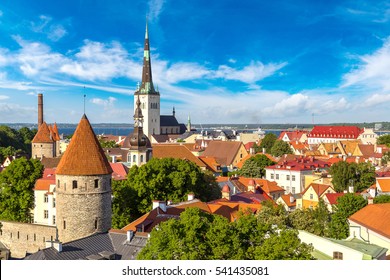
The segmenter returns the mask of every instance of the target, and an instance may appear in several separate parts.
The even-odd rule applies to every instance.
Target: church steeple
[[[152,76],[151,62],[150,55],[150,51],[148,33],[148,25],[146,21],[145,41],[144,44],[144,52],[143,65],[142,78],[142,82],[140,88],[137,89],[136,94],[159,94],[159,92],[155,90],[153,83]]]

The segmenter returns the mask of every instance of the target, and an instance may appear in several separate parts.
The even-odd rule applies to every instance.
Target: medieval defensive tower
[[[56,202],[58,237],[61,242],[66,242],[88,236],[94,233],[98,233],[107,232],[111,227],[111,218],[112,214],[111,205],[111,179],[112,169],[85,114],[84,114],[78,125],[69,145],[58,166],[56,172],[56,191],[57,195]]]

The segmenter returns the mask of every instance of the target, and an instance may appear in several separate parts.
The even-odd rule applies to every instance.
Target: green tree
[[[40,161],[35,159],[29,160],[25,158],[20,158],[13,161],[4,171],[0,173],[0,219],[23,222],[29,222],[31,218],[31,210],[34,205],[34,196],[33,189],[36,180],[42,176],[43,170],[43,166]]]
[[[353,190],[358,192],[363,190],[371,186],[375,181],[375,168],[369,163],[350,163],[343,161],[333,164],[330,168],[330,173],[332,177],[332,182],[334,187],[337,192],[343,192],[344,190],[348,190],[348,188],[352,183],[355,189]]]
[[[337,203],[334,209],[334,214],[332,215],[329,230],[330,237],[338,239],[343,239],[348,237],[349,233],[349,228],[347,220],[350,216],[361,209],[367,205],[367,201],[360,195],[352,194],[345,194],[337,199]]]
[[[271,149],[271,154],[274,156],[279,157],[286,154],[292,154],[293,152],[289,144],[286,142],[282,140],[276,140],[274,144]]]
[[[375,197],[373,202],[375,203],[373,204],[389,203],[390,203],[390,195],[379,195],[381,196],[377,196]]]
[[[380,145],[388,145],[386,146],[390,147],[390,134],[386,134],[379,136],[377,139],[377,144]]]
[[[231,223],[224,217],[203,212],[197,208],[188,208],[180,214],[180,219],[171,219],[166,222],[161,223],[158,227],[152,230],[151,235],[146,245],[136,258],[156,260],[161,259],[174,260],[243,259],[311,259],[311,255],[312,247],[306,245],[301,243],[297,236],[297,232],[289,229],[280,229],[272,225],[260,222],[254,214],[246,213],[241,213],[235,221]]]
[[[275,134],[271,133],[267,133],[263,139],[262,139],[259,147],[262,152],[263,148],[265,149],[266,153],[271,153],[271,150],[274,144],[277,139],[277,136]]]
[[[390,161],[390,151],[388,151],[382,154],[382,164],[384,164],[384,165],[389,163]]]
[[[117,148],[120,146],[113,140],[108,141],[101,139],[99,139],[99,142],[102,148]]]
[[[242,167],[239,171],[238,174],[245,177],[256,178],[261,178],[266,175],[265,174],[265,167],[275,164],[275,162],[269,159],[266,155],[262,154],[259,154],[246,160]]]
[[[126,180],[119,181],[114,187],[113,215],[114,225],[118,227],[122,225],[126,221],[133,220],[146,213],[151,210],[152,201],[155,200],[178,202],[186,200],[188,193],[194,193],[195,197],[203,201],[208,201],[220,198],[221,194],[218,185],[210,172],[202,172],[197,165],[189,161],[180,159],[166,158],[163,159],[153,158],[141,167],[134,166],[130,169]]]
[[[256,216],[260,222],[271,225],[272,226],[276,225],[280,228],[285,227],[287,224],[287,220],[288,216],[287,213],[282,205],[274,205],[274,201],[264,201],[260,204],[262,204],[262,208],[258,211]]]

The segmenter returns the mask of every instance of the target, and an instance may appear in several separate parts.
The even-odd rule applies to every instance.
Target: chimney
[[[134,231],[130,230],[128,230],[127,233],[127,242],[129,242],[133,239],[134,235]]]
[[[45,248],[50,248],[52,247],[58,251],[56,252],[62,252],[62,243],[60,241],[56,240],[52,241],[54,240],[49,240],[45,242]]]
[[[117,156],[113,155],[111,156],[112,160],[112,163],[116,163],[117,162],[116,157]]]
[[[371,197],[367,199],[368,203],[369,204],[373,204],[373,198]]]
[[[43,95],[44,94],[40,93],[38,95],[38,129],[43,122]]]
[[[376,189],[374,188],[370,188],[369,191],[369,193],[372,198],[376,197]]]
[[[350,193],[354,193],[354,186],[349,186],[348,189],[349,194]]]
[[[159,201],[157,200],[153,200],[152,203],[152,208],[153,210],[157,208],[158,206],[159,208]]]
[[[188,201],[190,201],[194,200],[195,196],[194,193],[189,193],[188,196]]]
[[[222,195],[222,198],[224,198],[228,200],[230,200],[230,187],[228,185],[224,185],[221,191]]]

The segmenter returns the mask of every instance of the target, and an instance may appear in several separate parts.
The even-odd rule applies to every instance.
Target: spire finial
[[[85,116],[85,112],[86,100],[85,87],[85,86],[83,87],[84,95],[83,94],[84,102],[84,114]]]
[[[146,14],[146,26],[145,39],[148,39],[148,17]]]

